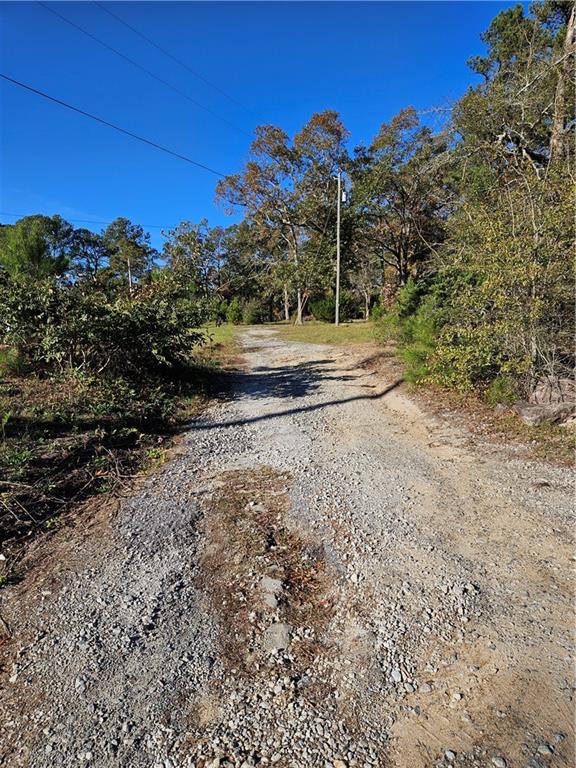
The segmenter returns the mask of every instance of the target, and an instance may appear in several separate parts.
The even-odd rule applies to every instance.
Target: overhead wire
[[[153,47],[178,64],[194,76],[218,92],[233,103],[245,109],[248,108],[217,85],[192,68],[186,63],[129,23],[124,19],[114,12],[103,3],[93,0],[93,4],[97,6],[102,11],[130,30]]]
[[[67,24],[117,56],[126,61],[146,74],[153,79],[174,92],[194,105],[230,127],[246,136],[251,137],[250,133],[221,115],[215,112],[205,105],[190,96],[179,88],[163,78],[157,75],[152,71],[121,51],[107,43],[81,26],[77,24],[41,0],[36,0],[37,4],[47,11],[60,19]]]
[[[226,178],[226,175],[212,168],[189,157],[164,146],[152,140],[146,138],[93,114],[51,95],[9,76],[4,73],[0,73],[0,77],[9,82],[21,88],[40,96],[45,99],[64,107],[139,141],[186,162],[209,172],[221,178]]]
[[[71,218],[67,216],[62,216],[67,222],[74,223],[94,224],[107,225],[113,222],[111,221],[85,219]],[[173,229],[176,225],[167,226],[154,224],[142,223],[141,226],[150,229],[157,229],[166,230]],[[21,218],[37,214],[29,214],[8,212],[0,211],[0,216],[19,218]]]

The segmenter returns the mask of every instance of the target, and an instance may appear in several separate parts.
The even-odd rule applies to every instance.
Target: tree
[[[345,142],[347,134],[336,112],[316,113],[292,141],[283,130],[270,125],[257,127],[255,140],[251,146],[251,156],[242,173],[228,177],[217,185],[217,198],[228,203],[232,208],[241,207],[261,238],[268,235],[276,251],[279,239],[283,244],[286,256],[284,269],[278,271],[285,279],[283,290],[286,304],[288,294],[294,289],[297,308],[296,322],[302,324],[304,308],[316,282],[326,276],[325,264],[320,265],[320,248],[313,245],[316,237],[321,244],[327,228],[327,208],[335,198],[333,175],[336,167],[346,161]]]
[[[382,287],[382,280],[383,276],[380,261],[375,254],[368,252],[359,254],[355,267],[348,274],[348,278],[353,294],[361,299],[364,307],[364,318],[367,322],[370,317],[370,312],[372,299],[376,291]]]
[[[454,114],[455,129],[466,143],[469,157],[474,152],[491,154],[495,143],[499,145],[501,166],[521,158],[530,162],[536,172],[542,173],[551,159],[566,157],[574,129],[574,4],[548,1],[532,5],[528,16],[521,5],[501,11],[481,38],[488,48],[486,56],[470,58],[471,69],[484,77],[484,83],[470,88],[458,104]]]
[[[359,238],[364,244],[368,262],[376,255],[380,260],[383,274],[386,266],[391,266],[396,272],[398,285],[403,286],[410,275],[414,275],[431,257],[444,238],[444,225],[450,194],[445,178],[448,155],[447,136],[434,136],[430,129],[421,125],[413,107],[403,110],[388,123],[382,124],[379,133],[368,148],[358,148],[352,173],[354,188],[353,205],[362,222]]]
[[[37,279],[55,275],[62,275],[67,269],[71,253],[72,226],[59,216],[48,217],[41,215],[33,215],[21,219],[11,226],[3,227],[0,233],[0,264],[11,276],[24,275]]]
[[[84,228],[79,228],[74,231],[71,248],[71,262],[77,277],[81,279],[86,278],[93,282],[97,281],[100,274],[107,265],[109,255],[102,235],[93,232]]]
[[[573,3],[559,11],[556,3],[533,6],[528,17],[520,6],[500,12],[482,38],[489,48],[486,56],[472,60],[473,68],[484,76],[486,82],[468,91],[455,108],[455,127],[460,137],[454,155],[458,176],[458,204],[449,222],[449,236],[438,263],[442,271],[464,277],[451,300],[452,314],[438,338],[436,373],[447,382],[466,387],[501,376],[510,376],[524,396],[529,394],[539,375],[565,374],[574,366],[569,332],[573,318],[573,295],[569,254],[575,241],[572,208],[573,171],[569,151],[563,149],[567,125],[573,133],[573,104],[570,119],[555,102],[561,77],[559,55],[570,33]]]
[[[109,254],[109,268],[114,275],[126,280],[130,294],[132,293],[134,284],[151,270],[155,251],[150,245],[150,235],[144,232],[142,226],[132,223],[124,217],[118,217],[103,231],[103,242]]]

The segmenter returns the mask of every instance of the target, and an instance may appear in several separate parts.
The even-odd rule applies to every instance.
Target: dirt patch
[[[576,433],[565,426],[556,424],[546,424],[535,427],[526,426],[512,408],[504,406],[492,408],[478,392],[462,393],[430,384],[419,386],[405,382],[397,393],[415,402],[429,415],[459,430],[467,430],[471,445],[480,442],[503,445],[517,452],[518,457],[543,459],[562,466],[573,466],[576,453]],[[389,344],[383,349],[373,344],[355,346],[356,357],[350,366],[351,370],[362,368],[386,380],[396,380],[403,376],[404,366],[397,356],[395,344]]]
[[[201,560],[201,575],[198,582],[229,631],[222,633],[222,658],[230,668],[252,676],[261,666],[267,649],[262,647],[272,627],[282,625],[290,627],[291,675],[301,672],[317,652],[321,636],[332,614],[332,606],[329,594],[330,581],[321,546],[291,530],[286,521],[289,498],[290,475],[264,466],[250,471],[235,470],[222,473],[213,481],[217,488],[207,502],[203,526],[206,543]],[[272,652],[285,649],[275,648],[273,636],[270,641]]]

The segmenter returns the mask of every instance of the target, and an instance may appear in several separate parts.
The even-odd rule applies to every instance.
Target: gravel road
[[[477,766],[519,768],[574,767],[572,478],[568,470],[519,458],[511,449],[470,442],[468,432],[421,411],[396,380],[385,381],[347,349],[282,341],[268,328],[243,332],[245,371],[235,376],[235,398],[214,405],[192,424],[165,465],[140,483],[116,509],[110,502],[55,533],[34,552],[32,567],[22,583],[2,590],[0,737],[0,766],[94,766],[132,768],[224,768],[274,765],[280,768]]]

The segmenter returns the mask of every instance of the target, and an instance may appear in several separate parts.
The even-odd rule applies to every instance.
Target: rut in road
[[[34,554],[34,563],[24,583],[5,590],[1,613],[12,634],[2,646],[1,766],[64,766],[80,765],[165,768],[254,766],[342,768],[346,766],[573,766],[571,478],[567,470],[524,460],[508,449],[469,444],[465,432],[420,412],[395,381],[383,381],[345,349],[280,341],[272,330],[253,330],[243,333],[246,370],[236,377],[234,399],[214,406],[193,423],[171,460],[114,511],[107,507],[56,534]]]

